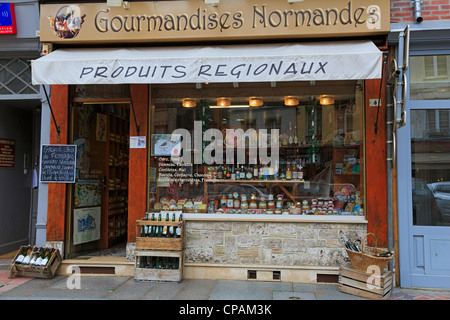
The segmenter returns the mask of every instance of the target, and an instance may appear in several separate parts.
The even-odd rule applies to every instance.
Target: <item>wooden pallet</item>
[[[15,263],[16,259],[25,248],[28,248],[28,246],[22,246],[18,251],[15,256],[11,261],[9,268],[9,278],[17,276],[29,277],[50,279],[54,277],[58,268],[62,261],[60,253],[58,249],[55,250],[51,257],[46,266],[37,266],[18,264]]]
[[[385,300],[389,298],[391,294],[393,282],[393,275],[392,271],[385,271],[380,275],[366,273],[354,270],[349,266],[341,266],[339,272],[339,291],[369,299],[376,300]]]
[[[135,250],[135,273],[134,278],[137,280],[167,281],[175,281],[179,282],[182,280],[183,270],[183,251],[172,251],[150,250]],[[179,260],[178,269],[165,269],[143,268],[140,267],[140,259],[144,257],[176,258],[180,259]]]

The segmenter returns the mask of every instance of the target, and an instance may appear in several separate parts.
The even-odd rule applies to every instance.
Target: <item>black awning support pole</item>
[[[137,136],[139,136],[140,130],[140,128],[138,124],[137,123],[134,107],[133,102],[133,100],[130,96],[131,105],[133,113],[135,123],[137,134]]]
[[[51,103],[45,87],[45,85],[42,85],[48,103],[51,113],[56,129],[57,135],[57,142],[59,145],[60,141],[60,128],[57,124],[54,114],[52,110]]]

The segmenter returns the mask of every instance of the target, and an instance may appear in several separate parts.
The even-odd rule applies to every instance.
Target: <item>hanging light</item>
[[[297,106],[299,103],[299,98],[294,96],[288,96],[284,98],[284,104],[287,106]]]
[[[259,107],[263,105],[263,100],[260,98],[255,97],[251,97],[249,100],[249,106],[252,107]]]
[[[185,98],[187,99],[183,99],[182,104],[183,107],[187,108],[191,108],[196,107],[196,101],[197,100],[193,99]]]
[[[333,105],[334,103],[334,98],[330,96],[325,95],[320,97],[320,104],[323,105]]]
[[[218,98],[217,101],[217,106],[222,107],[229,107],[231,104],[231,100],[228,98]]]

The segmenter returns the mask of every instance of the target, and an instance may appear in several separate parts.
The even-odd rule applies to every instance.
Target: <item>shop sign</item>
[[[0,3],[0,34],[17,34],[16,19],[15,20],[14,4],[12,3],[7,3],[9,2],[5,3]]]
[[[335,0],[309,1],[290,3],[285,0],[262,1],[262,0],[242,1],[222,0],[218,6],[208,5],[202,0],[183,1],[129,2],[130,7],[126,9],[121,7],[108,7],[106,3],[60,4],[46,4],[41,7],[41,42],[102,43],[127,42],[153,42],[213,40],[264,39],[327,37],[358,36],[373,34],[388,34],[390,26],[390,2],[386,0],[349,0]]]
[[[0,139],[0,168],[14,168],[15,158],[15,142],[14,140],[4,139]]]

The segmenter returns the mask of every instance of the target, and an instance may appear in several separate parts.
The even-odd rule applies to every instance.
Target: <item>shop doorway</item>
[[[450,55],[417,55],[410,58],[409,84],[410,100],[406,102],[408,118],[406,126],[398,130],[399,146],[397,152],[399,156],[398,177],[399,229],[400,279],[402,287],[425,287],[450,288],[450,117],[448,83],[449,72],[448,63]]]
[[[68,257],[90,254],[113,247],[125,247],[127,236],[128,198],[129,121],[130,111],[130,102],[126,99],[116,102],[110,99],[80,100],[75,99],[71,109],[72,127],[72,143],[77,145],[76,181],[71,187],[69,194],[71,204],[66,225],[66,233],[68,237]],[[125,257],[125,249],[122,253]]]

